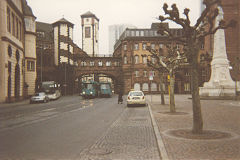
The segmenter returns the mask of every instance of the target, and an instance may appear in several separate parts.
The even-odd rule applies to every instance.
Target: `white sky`
[[[27,0],[28,4],[32,9],[34,14],[37,18],[37,21],[48,23],[53,23],[64,17],[64,18],[74,24],[74,41],[80,48],[82,47],[81,32],[81,17],[79,16],[89,11],[90,11],[94,14],[100,19],[99,38],[99,43],[100,47],[99,52],[101,54],[108,54],[108,26],[115,24],[130,24],[135,26],[138,28],[150,28],[152,22],[160,22],[156,19],[159,15],[163,15],[162,5],[166,2],[170,6],[174,3],[176,3],[181,14],[184,8],[190,8],[190,17],[194,24],[200,13],[200,0]],[[171,27],[177,27],[176,25]]]

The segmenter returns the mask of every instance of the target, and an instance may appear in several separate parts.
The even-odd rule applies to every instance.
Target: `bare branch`
[[[204,21],[204,19],[210,11],[212,6],[215,6],[213,5],[217,4],[221,2],[221,0],[211,0],[213,1],[208,0],[204,0],[204,2],[202,3],[204,3],[206,7],[199,18],[198,19],[195,25],[194,24],[194,29],[198,28],[200,24]]]

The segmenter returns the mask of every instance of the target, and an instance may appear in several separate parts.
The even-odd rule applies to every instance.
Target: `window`
[[[147,56],[143,56],[143,64],[147,64]]]
[[[166,89],[164,82],[162,85],[163,91],[164,93],[165,91],[165,87]],[[161,84],[159,84],[159,91],[161,91],[161,85],[160,87]]]
[[[147,71],[144,71],[143,73],[145,78],[146,76],[147,78]]]
[[[138,44],[134,44],[134,50],[138,50],[139,49],[139,45]]]
[[[106,64],[107,67],[111,66],[111,61],[107,61]]]
[[[136,91],[140,91],[140,84],[139,83],[135,83],[134,86],[134,90]]]
[[[22,39],[22,24],[19,20],[19,38],[21,42]]]
[[[157,91],[157,84],[155,83],[151,83],[151,91]]]
[[[144,36],[144,31],[141,31],[140,34],[140,36]]]
[[[127,56],[124,56],[124,64],[127,64]]]
[[[137,54],[134,58],[135,60],[135,64],[138,64],[139,62],[139,56]]]
[[[12,33],[15,37],[15,16],[12,12]]]
[[[91,34],[90,27],[85,27],[85,38],[90,38],[91,36]]]
[[[12,33],[11,32],[11,19],[10,10],[11,9],[7,8],[7,28],[8,32]]]
[[[90,61],[90,66],[94,66],[94,61]]]
[[[82,61],[81,64],[82,67],[87,66],[87,63],[84,61]]]
[[[153,64],[155,64],[156,60],[156,58],[154,57],[151,58]]]
[[[179,49],[180,48],[179,44],[176,44],[176,48]]]
[[[142,50],[146,50],[147,49],[147,45],[148,44],[144,43],[142,45]]]
[[[99,61],[98,64],[98,66],[103,66],[103,65],[102,61]]]
[[[35,71],[35,63],[36,62],[29,60],[27,62],[27,70],[30,71]]]
[[[124,45],[124,51],[128,50],[127,49],[127,45],[125,43]]]
[[[8,46],[8,54],[10,58],[12,55],[12,50],[11,46]]]
[[[148,88],[148,83],[144,83],[142,87],[143,92],[144,91],[148,91],[149,89],[148,90],[149,86]]]
[[[17,40],[19,37],[19,22],[17,16],[16,18],[16,34]]]
[[[139,77],[139,71],[135,71],[135,77]]]
[[[184,91],[190,91],[190,83],[184,83]]]
[[[149,78],[150,76],[154,77],[155,76],[155,72],[154,71],[150,71],[149,74]]]
[[[163,48],[163,44],[159,44],[159,48],[163,49],[161,48]]]
[[[155,44],[151,44],[151,49],[155,49]]]

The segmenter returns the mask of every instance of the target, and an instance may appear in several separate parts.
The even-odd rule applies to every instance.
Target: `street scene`
[[[0,160],[23,160],[27,159],[40,160],[169,160],[235,160],[240,159],[240,27],[240,2],[236,0],[196,0],[196,3],[190,3],[186,0],[148,1],[139,2],[135,0],[122,1],[96,0],[70,0],[66,1],[52,0],[0,0],[0,138]]]

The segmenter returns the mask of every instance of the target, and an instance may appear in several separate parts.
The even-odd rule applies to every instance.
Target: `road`
[[[109,156],[116,157],[123,159],[139,159],[139,156],[145,159],[159,159],[159,154],[157,149],[156,140],[153,131],[149,114],[147,107],[134,108],[127,108],[125,104],[117,104],[117,95],[110,98],[82,99],[79,95],[62,97],[58,100],[47,103],[31,104],[27,101],[19,104],[2,105],[0,108],[0,159],[90,159],[100,159],[99,156],[106,156],[102,159],[109,158]],[[129,148],[127,151],[122,148]],[[140,150],[143,154],[138,154]],[[139,138],[135,138],[137,134]],[[129,157],[124,157],[125,154]]]

